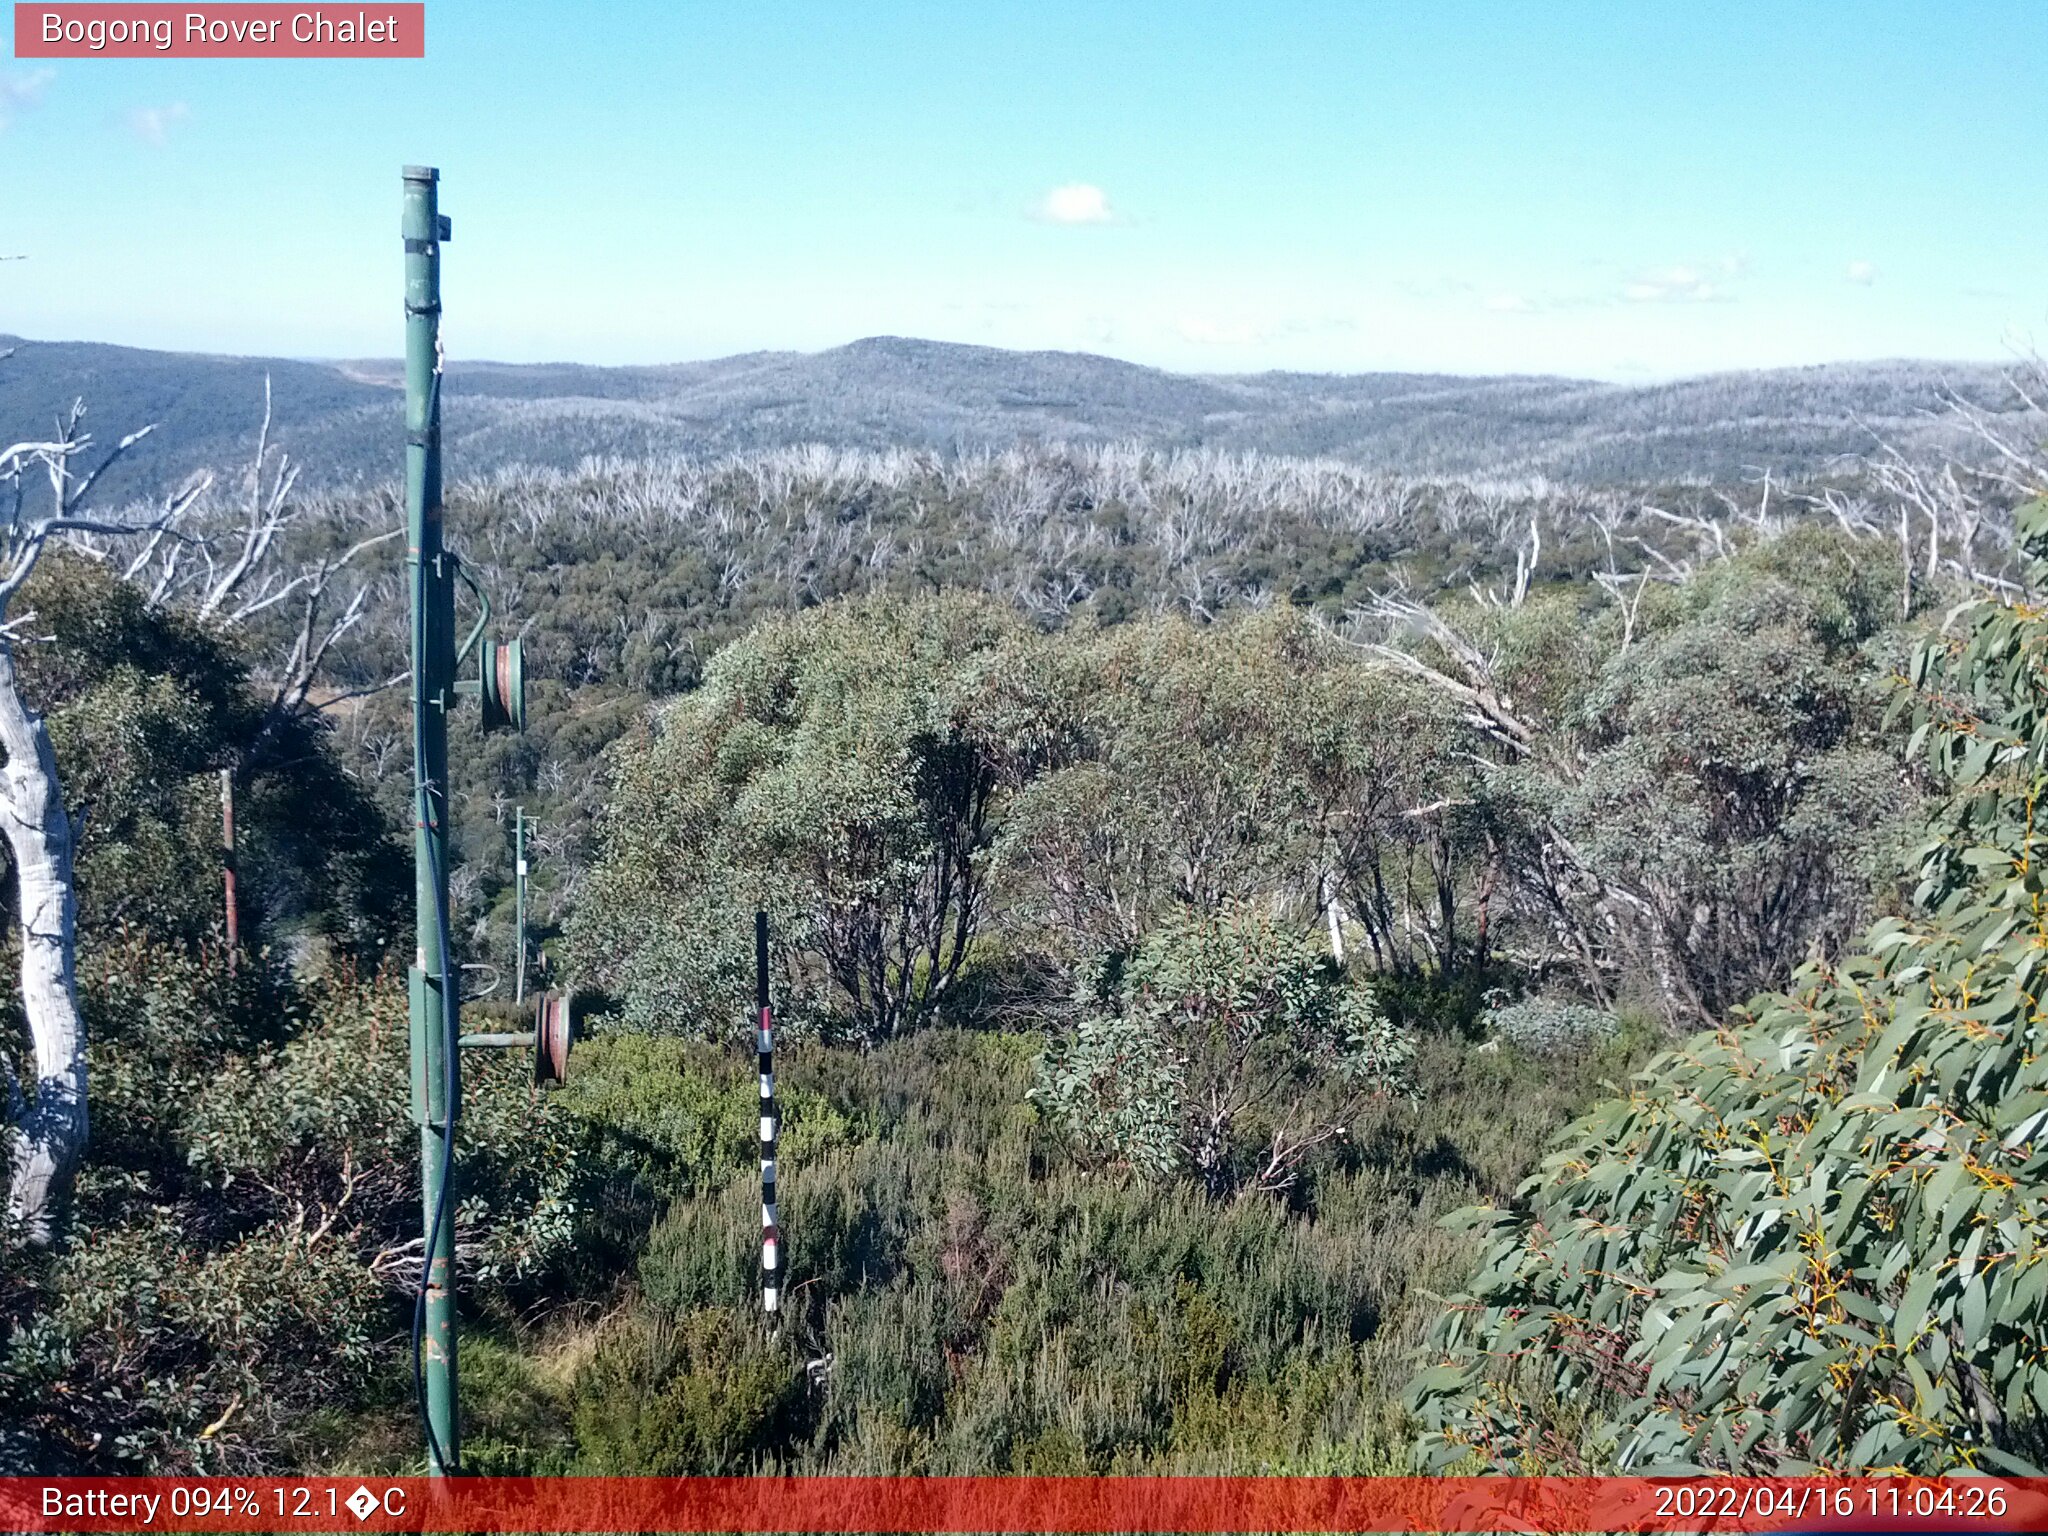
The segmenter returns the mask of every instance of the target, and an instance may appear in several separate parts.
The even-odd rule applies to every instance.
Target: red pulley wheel
[[[535,1079],[536,1083],[563,1082],[566,1078],[572,1031],[571,1012],[568,996],[549,990],[540,996],[537,1006],[535,1037]]]
[[[480,722],[485,732],[525,729],[525,703],[523,649],[521,641],[516,640],[485,646],[479,654],[476,690],[481,707]]]

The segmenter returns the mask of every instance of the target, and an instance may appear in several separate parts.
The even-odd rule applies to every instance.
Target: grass
[[[467,1349],[464,1388],[476,1445],[497,1470],[850,1473],[1387,1472],[1404,1471],[1412,1430],[1399,1401],[1438,1292],[1456,1287],[1472,1255],[1438,1221],[1459,1206],[1506,1198],[1558,1131],[1640,1047],[1560,1064],[1431,1033],[1419,1049],[1420,1102],[1376,1105],[1293,1208],[1260,1196],[1212,1203],[1190,1184],[1157,1184],[1072,1167],[1049,1145],[1022,1097],[1039,1041],[1029,1033],[932,1029],[866,1053],[810,1047],[780,1062],[789,1110],[782,1201],[791,1297],[781,1330],[769,1337],[758,1319],[758,1173],[737,1137],[657,1136],[614,1123],[612,1134],[689,1147],[690,1170],[647,1239],[627,1302],[571,1339],[508,1339]],[[602,1100],[614,1115],[636,1105],[752,1103],[751,1059],[702,1047],[633,1046],[606,1070]],[[627,1079],[657,1068],[665,1083]]]

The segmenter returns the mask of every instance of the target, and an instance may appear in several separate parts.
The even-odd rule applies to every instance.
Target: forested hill
[[[1782,474],[1811,474],[1837,455],[1869,452],[1879,437],[1911,447],[1953,428],[1930,417],[1951,388],[1992,410],[2018,406],[1995,365],[1888,362],[1728,374],[1639,387],[1561,378],[1366,374],[1182,375],[1082,353],[1022,352],[880,336],[819,353],[764,352],[655,368],[453,363],[446,417],[452,469],[468,475],[518,463],[571,467],[586,456],[719,452],[817,441],[847,447],[989,448],[1026,440],[1132,439],[1156,445],[1335,456],[1404,475],[1541,475],[1584,483],[1730,479],[1766,465]],[[54,405],[82,395],[103,438],[154,420],[161,430],[114,491],[158,492],[196,468],[243,462],[261,414],[264,375],[273,380],[279,434],[317,485],[383,480],[394,466],[400,407],[398,364],[224,357],[0,337],[16,353],[0,365],[0,436],[39,436]]]

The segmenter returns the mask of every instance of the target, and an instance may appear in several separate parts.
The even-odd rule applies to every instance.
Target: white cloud
[[[145,143],[161,147],[167,142],[171,128],[189,115],[187,104],[181,101],[161,106],[136,107],[128,115],[128,123],[132,131]]]
[[[1627,301],[1670,303],[1705,302],[1725,299],[1727,294],[1696,267],[1682,265],[1640,275],[1623,286],[1621,296]]]
[[[1488,295],[1482,302],[1483,308],[1489,311],[1501,313],[1531,313],[1535,306],[1525,297],[1517,293],[1505,292]]]
[[[1849,262],[1845,274],[1849,282],[1863,286],[1869,286],[1875,282],[1877,275],[1877,268],[1874,262],[1866,259],[1856,259]]]
[[[15,112],[32,108],[40,104],[43,95],[55,72],[47,67],[27,73],[0,73],[0,130],[7,126]]]
[[[1102,224],[1114,222],[1114,215],[1106,194],[1102,188],[1089,183],[1071,183],[1055,187],[1046,194],[1038,206],[1036,216],[1046,222],[1065,225]]]

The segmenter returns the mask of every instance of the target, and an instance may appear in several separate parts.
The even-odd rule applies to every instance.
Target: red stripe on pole
[[[423,3],[383,3],[373,0],[366,4],[309,4],[241,3],[219,4],[14,4],[15,57],[22,58],[422,58],[425,51]]]
[[[25,1532],[471,1531],[476,1532],[1120,1532],[1719,1531],[2023,1531],[2048,1529],[2048,1479],[1791,1478],[1603,1479],[1539,1478],[915,1477],[454,1479],[109,1478],[0,1478],[0,1528]]]

